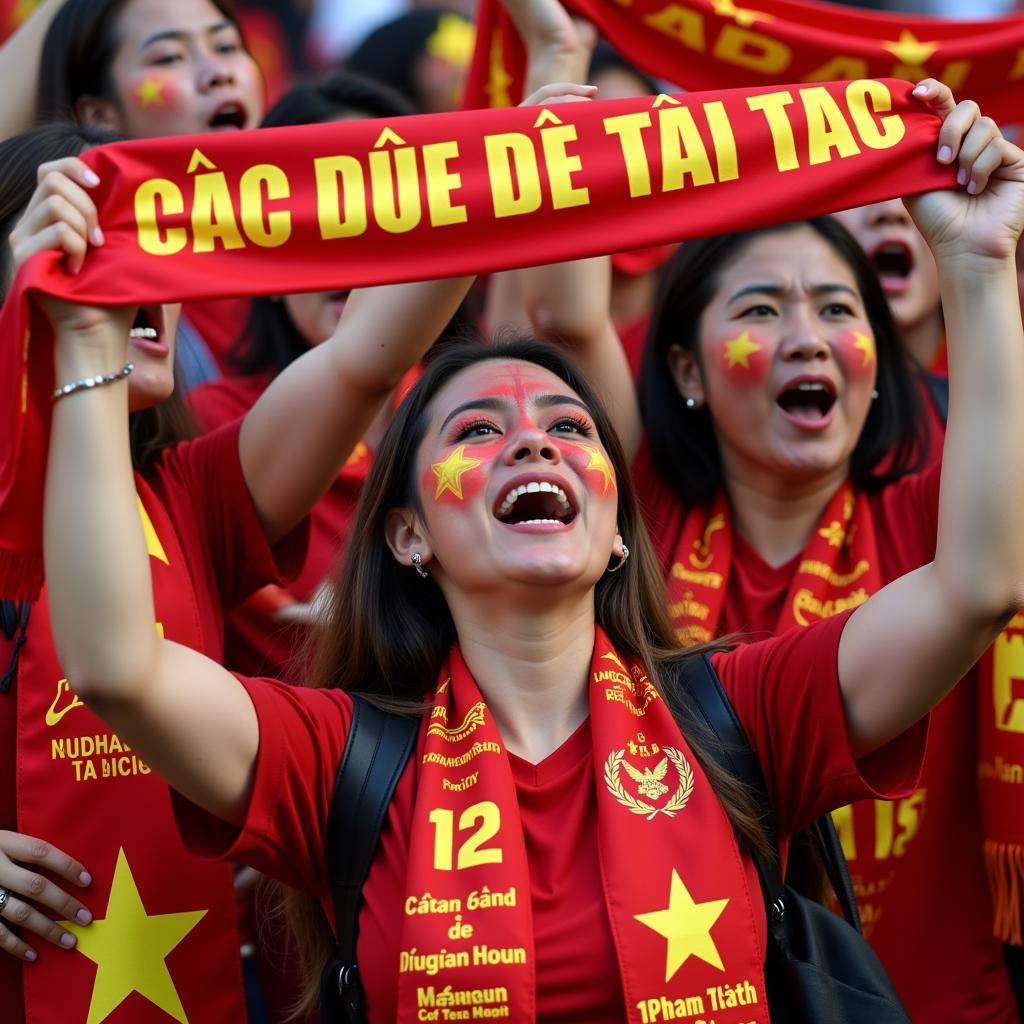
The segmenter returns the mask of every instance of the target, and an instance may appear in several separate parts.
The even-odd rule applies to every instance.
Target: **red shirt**
[[[589,720],[537,766],[509,754],[522,819],[529,867],[537,968],[537,1022],[620,1023],[625,1015],[618,966],[603,897],[598,859],[594,770]],[[848,747],[838,688],[836,653],[845,615],[803,631],[715,656],[715,665],[762,763],[782,831],[797,829],[830,808],[866,794],[890,796],[914,784],[925,733],[923,724],[869,757],[855,763]],[[350,722],[351,700],[341,691],[301,689],[266,680],[243,680],[254,702],[261,730],[253,794],[241,831],[216,821],[178,796],[173,799],[185,842],[198,854],[247,861],[268,874],[318,897],[331,920],[323,838],[332,786]],[[406,872],[419,759],[414,755],[399,782],[382,831],[379,850],[363,892],[358,955],[372,1022],[394,1020]],[[759,892],[754,865],[745,858],[751,892]]]
[[[352,528],[355,512],[371,461],[371,457],[363,444],[356,451],[326,494],[316,504],[310,514],[310,538],[306,560],[288,588],[288,597],[301,602],[309,601],[323,581],[331,576]],[[291,678],[293,653],[302,648],[306,631],[300,626],[282,625],[274,619],[275,605],[255,599],[228,616],[225,638],[225,665],[245,674]],[[190,393],[189,400],[204,429],[212,429],[242,417],[251,409],[272,379],[270,374],[262,373],[243,377],[227,378],[204,384]]]
[[[217,660],[223,658],[223,609],[235,606],[257,588],[296,571],[305,553],[306,527],[298,528],[273,548],[269,548],[245,483],[238,455],[238,423],[194,441],[182,443],[161,453],[146,480],[169,514],[193,583],[201,620],[203,653]],[[0,694],[0,828],[16,830],[16,688],[34,682],[20,676],[7,694]],[[0,951],[0,990],[3,994],[3,1020],[23,1020],[21,962]],[[41,605],[32,608],[27,631],[27,643],[50,643],[50,624]],[[6,670],[13,644],[0,634],[0,674]],[[61,835],[41,836],[61,848]],[[45,941],[31,933],[29,944]],[[91,907],[102,918],[103,907]],[[45,680],[46,688],[52,688],[53,680]],[[82,896],[89,903],[87,889]],[[75,849],[65,851],[75,857]]]
[[[227,359],[228,351],[244,330],[249,311],[251,299],[246,298],[225,299],[194,301],[183,304],[182,313],[196,329],[223,373],[231,377],[233,370]]]
[[[992,935],[992,910],[984,861],[979,801],[975,785],[977,722],[976,673],[972,671],[933,712],[920,790],[900,803],[875,810],[885,819],[882,828],[844,839],[852,873],[857,874],[858,859],[879,857],[891,867],[885,892],[858,892],[870,940],[889,973],[913,1020],[973,1024],[1017,1024],[1018,1017],[999,942]],[[890,581],[932,560],[935,550],[940,466],[936,463],[922,473],[904,478],[869,497],[883,582]],[[799,556],[782,566],[772,568],[734,531],[733,557],[719,632],[768,636],[776,630]],[[637,488],[663,568],[669,565],[683,520],[683,510],[658,473],[645,447],[634,466]],[[875,910],[882,910],[876,922],[868,919]]]

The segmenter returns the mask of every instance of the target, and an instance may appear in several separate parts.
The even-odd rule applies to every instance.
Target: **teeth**
[[[797,390],[809,392],[812,391],[825,391],[826,389],[823,384],[814,382],[802,382],[797,385]]]
[[[158,333],[153,327],[138,327],[130,329],[130,337],[147,339],[150,340],[156,340],[158,337]]]
[[[524,494],[544,492],[554,494],[558,500],[563,514],[568,514],[571,510],[571,506],[564,491],[559,487],[546,482],[538,482],[534,481],[514,488],[507,493],[497,511],[498,517],[503,517],[511,510],[518,498]],[[530,520],[537,522],[558,522],[561,520]]]

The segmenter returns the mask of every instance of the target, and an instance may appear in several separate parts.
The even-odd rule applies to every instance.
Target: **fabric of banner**
[[[81,896],[95,914],[91,925],[63,922],[79,939],[73,954],[35,941],[39,961],[22,969],[26,1024],[148,1024],[171,1019],[196,1024],[244,1020],[245,1006],[240,966],[232,867],[202,862],[187,852],[174,828],[166,786],[127,745],[74,696],[60,668],[50,632],[45,590],[31,612],[29,638],[21,657],[17,687],[17,806],[19,831],[49,839],[89,866],[94,882]],[[205,649],[196,596],[168,511],[142,478],[135,478],[150,559],[158,628],[168,638],[199,650]]]
[[[808,0],[755,0],[755,9],[722,0],[564,0],[569,11],[589,19],[625,58],[649,74],[690,91],[868,77],[893,77],[916,81],[929,76],[946,82],[958,97],[974,99],[989,116],[1010,124],[1021,119],[1024,102],[1024,16],[965,21],[876,12]],[[525,59],[523,46],[499,0],[479,0],[477,41],[464,101],[466,108],[510,106],[521,98]]]
[[[7,418],[0,448],[0,594],[34,597],[41,582],[39,515],[53,375],[49,326],[30,299],[34,290],[85,303],[115,305],[317,290],[491,271],[607,253],[610,237],[618,248],[638,247],[800,218],[858,204],[953,185],[953,169],[935,163],[939,119],[911,96],[908,82],[870,80],[848,83],[482,111],[261,130],[242,133],[144,140],[97,148],[84,157],[102,179],[94,194],[107,244],[90,252],[79,275],[68,276],[55,252],[42,253],[21,268],[0,320],[0,407]]]

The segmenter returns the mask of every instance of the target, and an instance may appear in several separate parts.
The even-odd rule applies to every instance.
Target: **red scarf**
[[[33,289],[94,305],[115,305],[329,289],[498,270],[606,253],[610,238],[625,249],[795,219],[952,184],[954,171],[934,162],[940,120],[911,97],[907,82],[868,82],[667,97],[406,117],[387,124],[375,120],[118,143],[84,155],[103,180],[94,193],[107,244],[91,252],[78,276],[66,276],[55,253],[42,253],[22,268],[0,320],[0,409],[8,419],[0,434],[0,592],[9,598],[34,597],[41,582],[40,509],[53,375],[50,327],[29,301]]]
[[[1024,90],[1024,15],[1013,15],[997,19],[964,21],[875,12],[808,0],[755,0],[753,9],[732,0],[565,0],[567,9],[590,20],[626,59],[648,74],[693,91],[871,77],[893,77],[915,81],[932,76],[946,82],[960,98],[973,98],[989,116],[1012,124],[1020,120]],[[508,106],[521,100],[525,60],[524,48],[499,0],[479,0],[476,47],[463,103],[467,107]]]
[[[740,851],[724,811],[671,715],[638,664],[622,662],[601,630],[596,630],[589,695],[604,898],[617,951],[629,1024],[714,1012],[716,1024],[769,1024],[754,904],[760,905],[760,893],[750,894]],[[479,1016],[531,1023],[536,1015],[536,978],[529,870],[513,777],[497,727],[457,647],[441,673],[428,724],[414,811],[407,884],[407,908],[400,955],[399,1024],[420,1020],[424,1008],[478,1009]],[[730,985],[732,1008],[711,1007],[709,992]]]
[[[53,841],[85,864],[94,878],[83,898],[96,918],[90,926],[63,923],[79,937],[78,949],[70,954],[42,942],[34,943],[40,959],[23,971],[27,1024],[82,1024],[109,1019],[120,1024],[143,1024],[172,1018],[198,1024],[244,1020],[244,1006],[231,866],[200,861],[185,851],[174,823],[166,784],[70,691],[53,649],[45,592],[33,609],[18,680],[17,796],[18,830]],[[170,639],[201,651],[203,647],[198,608],[184,560],[166,510],[140,477],[135,478],[150,557],[158,628]]]

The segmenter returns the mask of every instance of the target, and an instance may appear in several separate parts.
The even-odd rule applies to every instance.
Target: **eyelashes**
[[[457,424],[450,437],[449,443],[455,444],[475,436],[497,435],[501,434],[501,428],[491,420],[483,418],[474,418],[461,423]],[[595,432],[594,428],[590,422],[581,416],[567,414],[560,417],[546,429],[550,431],[561,433],[569,433],[560,429],[567,426],[588,439],[593,437]]]

